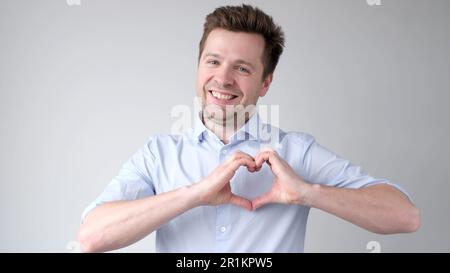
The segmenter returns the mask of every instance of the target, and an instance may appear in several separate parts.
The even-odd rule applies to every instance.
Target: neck
[[[209,117],[202,111],[202,122],[204,123],[205,127],[212,131],[224,144],[228,144],[232,136],[243,126],[247,123],[251,116],[247,115],[240,117],[238,113],[236,113],[231,117],[224,120],[219,120]]]

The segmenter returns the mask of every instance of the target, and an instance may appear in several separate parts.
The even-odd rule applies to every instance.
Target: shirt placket
[[[231,204],[224,204],[216,206],[216,252],[227,252],[229,245],[232,230],[231,217]],[[219,151],[219,161],[221,165],[224,162],[228,156],[230,151],[228,146],[223,146]]]

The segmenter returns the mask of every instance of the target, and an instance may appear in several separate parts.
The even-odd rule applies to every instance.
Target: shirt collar
[[[204,137],[204,132],[209,131],[203,123],[201,116],[201,112],[199,112],[196,116],[194,123],[193,134],[193,139],[195,139],[199,142],[203,141]]]
[[[247,122],[244,126],[243,126],[230,138],[230,142],[234,142],[238,140],[258,140],[261,135],[260,132],[262,124],[259,114],[256,111],[252,116]],[[195,139],[199,142],[202,142],[204,138],[204,133],[208,132],[209,130],[204,124],[201,117],[201,112],[199,112],[195,119],[193,130],[193,139]]]

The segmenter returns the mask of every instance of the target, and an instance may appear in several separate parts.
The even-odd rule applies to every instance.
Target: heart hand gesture
[[[245,153],[238,151],[215,169],[211,174],[195,185],[201,194],[200,205],[216,205],[228,203],[234,204],[242,207],[248,210],[254,210],[270,203],[296,204],[303,205],[307,204],[304,197],[311,184],[304,182],[289,165],[286,161],[281,158],[274,150],[265,150],[257,154],[255,158]],[[270,191],[258,197],[252,201],[234,194],[231,190],[230,181],[239,167],[244,166],[251,172],[259,171],[265,162],[268,163],[275,177],[274,183]]]

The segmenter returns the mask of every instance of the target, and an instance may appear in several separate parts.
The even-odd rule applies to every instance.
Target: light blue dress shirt
[[[181,136],[167,135],[157,135],[150,138],[146,144],[125,163],[119,173],[93,203],[84,210],[83,219],[91,210],[105,202],[121,200],[133,200],[158,194],[196,183],[208,175],[229,156],[239,150],[254,156],[265,146],[271,145],[305,181],[343,188],[361,188],[380,183],[390,184],[404,192],[401,188],[385,180],[371,177],[360,168],[318,144],[311,135],[298,132],[284,132],[278,128],[262,122],[257,113],[236,133],[225,146],[198,118],[194,127]],[[309,207],[296,205],[270,204],[255,211],[249,211],[234,205],[227,204],[215,206],[200,206],[185,212],[160,227],[156,232],[156,252],[303,252],[306,227]],[[271,189],[274,177],[266,163],[258,173],[249,173],[245,167],[239,168],[231,182],[231,188],[234,193],[251,200]],[[278,138],[274,145],[273,140]]]

